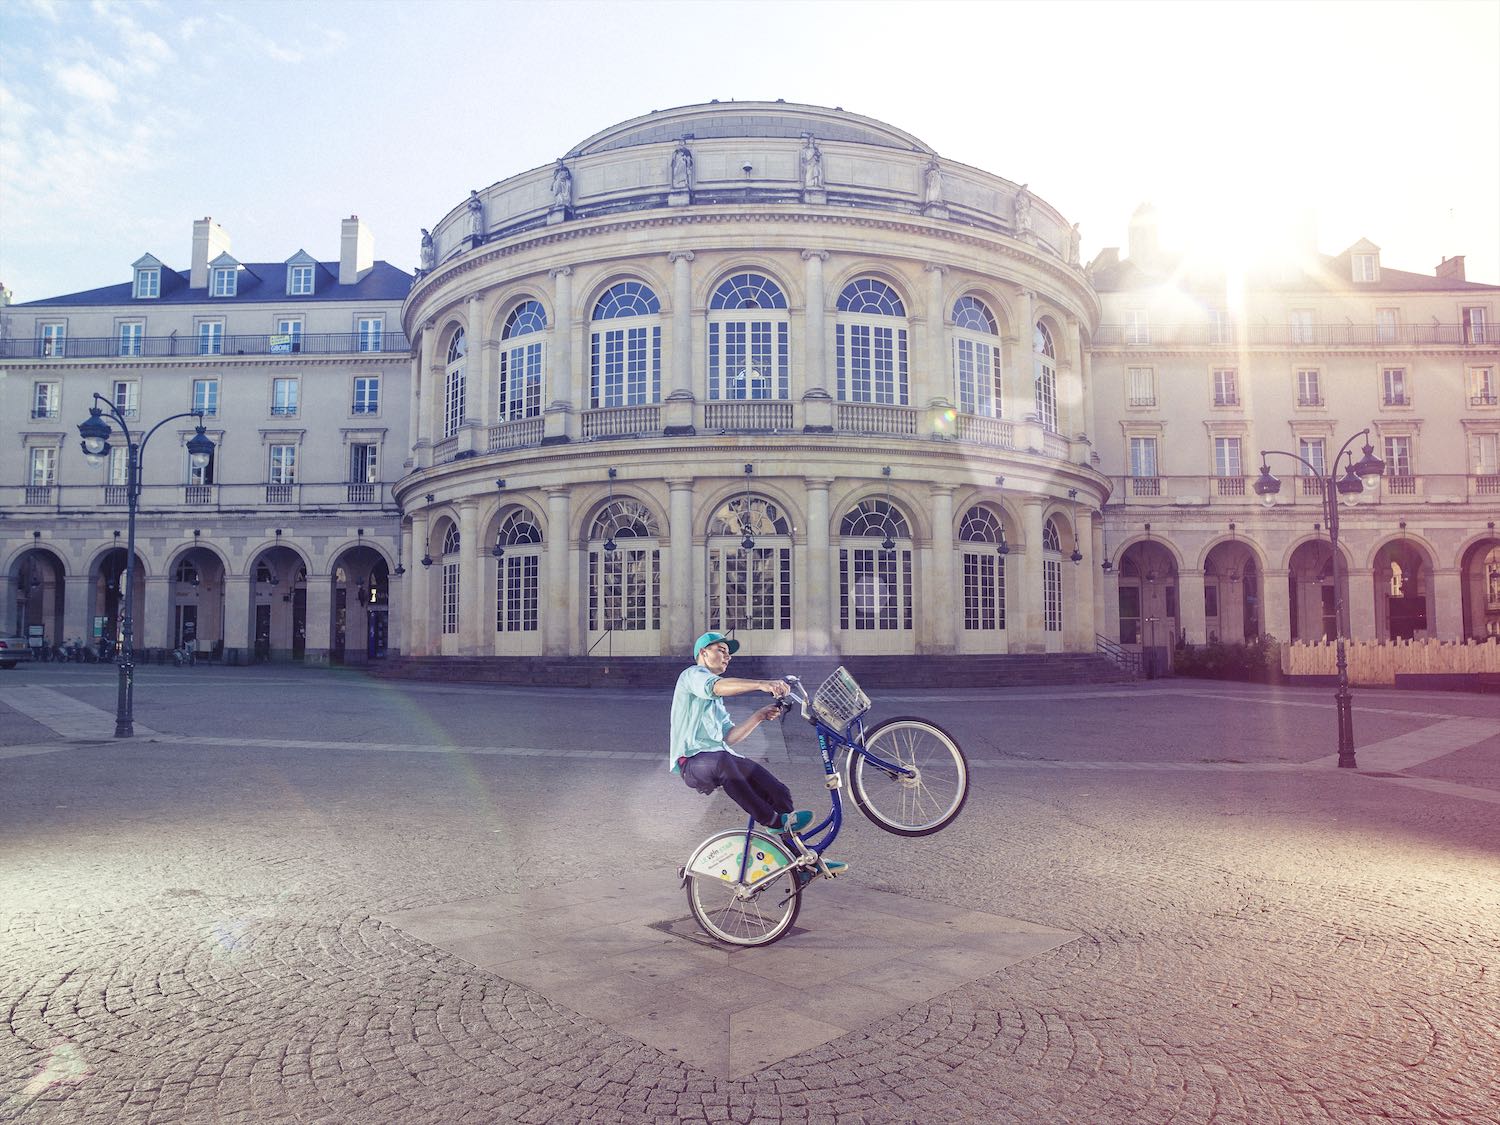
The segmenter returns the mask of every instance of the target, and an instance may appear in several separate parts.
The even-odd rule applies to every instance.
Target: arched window
[[[441,570],[441,608],[442,630],[444,634],[457,634],[458,628],[460,567],[459,562],[460,537],[456,525],[448,524],[443,538]]]
[[[908,333],[904,305],[891,287],[873,277],[852,281],[840,294],[837,306],[836,340],[837,394],[840,401],[908,406]]]
[[[962,545],[963,581],[963,627],[967,630],[1005,630],[1005,557],[997,551],[1005,540],[1000,517],[988,507],[977,505],[968,509],[961,520],[958,538]]]
[[[1049,519],[1044,524],[1042,535],[1043,558],[1042,563],[1044,630],[1050,632],[1062,631],[1062,576],[1061,559],[1057,556],[1061,554],[1061,539],[1055,520]]]
[[[590,528],[588,626],[590,633],[617,632],[635,633],[660,630],[660,574],[659,525],[648,507],[633,499],[617,498],[604,505]]]
[[[960,412],[990,417],[1001,417],[1002,411],[1001,374],[998,324],[986,304],[971,296],[964,296],[957,301],[953,310],[953,361],[957,399]]]
[[[791,524],[778,504],[758,495],[740,495],[720,505],[710,521],[708,531],[708,564],[709,628],[714,630],[763,631],[784,631],[792,629],[792,589]]]
[[[174,580],[180,584],[199,585],[201,580],[198,570],[194,564],[188,559],[183,559],[175,569]]]
[[[724,280],[710,297],[708,320],[708,399],[785,399],[789,397],[789,327],[786,297],[771,279],[755,273],[739,273]]]
[[[1034,377],[1035,411],[1038,420],[1047,431],[1056,433],[1057,429],[1056,386],[1056,368],[1055,349],[1051,333],[1043,323],[1037,322],[1034,332]]]
[[[496,545],[504,552],[498,561],[496,580],[496,631],[500,633],[532,633],[538,631],[539,613],[539,578],[542,532],[528,511],[518,510],[511,513],[501,524],[496,535]]]
[[[461,327],[454,333],[448,349],[444,391],[443,436],[445,440],[456,435],[463,422],[466,405],[466,334]]]
[[[661,338],[659,299],[649,287],[638,281],[625,281],[612,286],[597,302],[592,315],[590,404],[593,408],[635,405],[660,401]]]
[[[850,510],[841,521],[839,560],[840,590],[840,628],[847,630],[911,630],[913,626],[912,597],[912,549],[910,528],[903,514],[884,499],[866,499]]]
[[[544,341],[542,335],[547,326],[545,311],[539,302],[529,299],[516,306],[507,317],[502,328],[497,415],[499,421],[538,417],[542,412],[544,389]]]

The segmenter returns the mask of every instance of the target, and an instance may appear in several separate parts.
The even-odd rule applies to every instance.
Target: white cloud
[[[115,84],[88,64],[81,62],[73,62],[58,68],[54,73],[54,81],[64,92],[85,100],[111,106],[118,98],[118,89]]]

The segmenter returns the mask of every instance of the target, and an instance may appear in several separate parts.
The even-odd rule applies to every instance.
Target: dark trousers
[[[698,753],[685,759],[679,767],[684,783],[707,796],[722,786],[725,793],[757,822],[768,827],[777,827],[782,814],[793,811],[795,807],[789,789],[767,769],[758,763],[724,751]]]

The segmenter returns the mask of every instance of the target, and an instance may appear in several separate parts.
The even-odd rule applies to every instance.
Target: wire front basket
[[[841,666],[816,689],[811,700],[812,709],[819,719],[835,730],[842,732],[855,720],[871,709],[870,699],[848,671]]]

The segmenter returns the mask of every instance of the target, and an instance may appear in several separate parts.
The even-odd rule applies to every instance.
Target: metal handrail
[[[1112,660],[1118,667],[1129,672],[1134,676],[1139,676],[1141,669],[1141,653],[1124,648],[1101,634],[1095,633],[1096,652]]]
[[[1461,323],[1384,325],[1370,324],[1273,324],[1235,325],[1232,331],[1206,324],[1151,324],[1148,329],[1131,324],[1101,324],[1089,339],[1095,347],[1129,347],[1190,346],[1221,347],[1259,346],[1355,347],[1444,345],[1494,349],[1500,346],[1500,339],[1487,332],[1477,332]]]
[[[237,334],[218,337],[210,350],[203,347],[207,342],[192,334],[142,337],[123,345],[117,337],[70,337],[62,342],[15,338],[0,340],[0,359],[76,359],[80,358],[145,359],[173,357],[192,358],[208,355],[219,357],[250,355],[410,354],[410,341],[403,331],[387,329],[376,335],[355,332],[337,333],[305,333],[292,339],[285,334]]]

